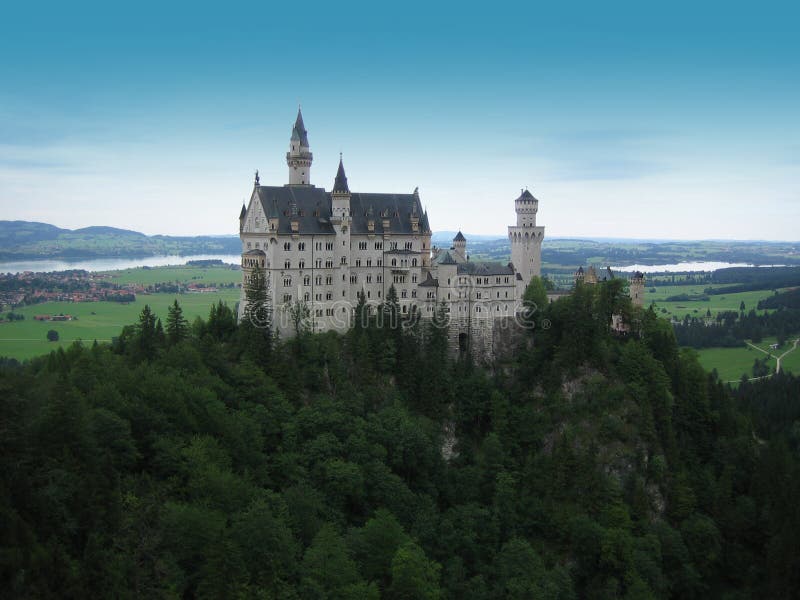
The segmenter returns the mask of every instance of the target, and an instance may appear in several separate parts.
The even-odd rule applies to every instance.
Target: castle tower
[[[509,226],[509,236],[512,262],[516,272],[517,288],[518,297],[521,297],[533,276],[540,276],[541,270],[541,247],[544,236],[544,226],[536,226],[536,215],[538,211],[538,200],[525,188],[515,202],[515,209],[517,216],[516,226]]]
[[[637,271],[631,276],[629,284],[629,292],[632,303],[635,307],[643,307],[644,303],[645,285],[645,275],[641,272]]]
[[[287,164],[289,168],[289,185],[310,185],[310,170],[313,159],[312,153],[310,152],[307,134],[303,121],[301,110],[299,108],[297,116],[292,132],[289,150],[286,155]]]
[[[351,194],[343,165],[342,157],[340,152],[340,160],[331,195],[332,203],[332,218],[334,222],[340,222],[348,220],[350,215],[350,202]]]
[[[334,278],[334,299],[345,298],[349,300],[352,296],[350,272],[351,220],[350,204],[351,194],[340,153],[340,160],[331,195],[331,217],[330,221],[335,233],[334,252],[334,264],[338,271]],[[337,307],[333,309],[336,313],[332,315],[337,323],[346,323],[350,313],[342,307]]]
[[[462,262],[466,262],[466,246],[467,242],[464,236],[460,230],[456,235],[453,240],[453,247],[454,251],[457,256],[455,257],[457,261]]]

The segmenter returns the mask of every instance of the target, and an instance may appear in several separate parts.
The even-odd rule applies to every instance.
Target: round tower
[[[631,277],[629,283],[629,293],[633,305],[637,307],[643,307],[644,303],[645,287],[645,277],[643,273],[637,270]]]
[[[465,237],[460,230],[453,240],[453,247],[454,251],[458,256],[461,262],[466,261],[466,246],[467,242]]]
[[[538,210],[538,200],[526,189],[522,189],[519,197],[515,199],[515,210],[517,217],[515,226],[509,226],[509,239],[511,247],[512,262],[516,275],[518,297],[521,297],[533,276],[540,276],[541,270],[541,247],[544,237],[544,227],[536,225],[536,217]]]
[[[296,121],[293,127],[290,142],[289,150],[286,155],[286,159],[289,170],[289,185],[310,185],[310,172],[313,156],[310,151],[307,133],[303,121],[301,110],[299,108]]]

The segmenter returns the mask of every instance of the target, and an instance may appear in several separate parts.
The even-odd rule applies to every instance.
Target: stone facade
[[[394,285],[402,315],[431,318],[441,305],[449,316],[449,331],[454,352],[467,351],[482,359],[491,357],[499,332],[515,315],[531,277],[540,275],[544,227],[535,225],[539,201],[526,189],[515,201],[516,225],[509,227],[512,263],[469,261],[466,238],[459,232],[448,250],[431,246],[431,228],[417,189],[408,194],[350,192],[341,158],[331,193],[311,184],[310,175],[313,159],[302,115],[299,110],[286,156],[290,183],[282,186],[262,186],[257,173],[249,203],[240,212],[243,280],[245,285],[255,265],[265,269],[270,289],[274,327],[283,337],[293,333],[292,308],[302,304],[309,312],[308,326],[316,331],[349,329],[360,292],[376,310]],[[238,318],[245,316],[246,302],[243,290]]]

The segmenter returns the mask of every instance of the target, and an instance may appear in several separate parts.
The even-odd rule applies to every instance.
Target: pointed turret
[[[349,194],[350,192],[347,179],[343,165],[342,156],[340,152],[340,160],[337,172],[335,179],[334,186],[332,191],[335,193],[345,193]]]
[[[302,108],[298,107],[298,112],[295,124],[294,125],[292,133],[291,140],[299,142],[300,146],[308,149],[309,145],[307,134],[307,131],[304,124],[301,109]]]
[[[246,215],[246,207],[244,203],[243,203],[239,218],[240,224],[240,233],[243,229],[244,222]]]
[[[313,155],[310,151],[307,133],[303,120],[300,108],[298,108],[297,118],[292,130],[290,141],[290,148],[286,155],[287,164],[289,168],[290,180],[288,185],[310,185],[310,170],[313,159]]]

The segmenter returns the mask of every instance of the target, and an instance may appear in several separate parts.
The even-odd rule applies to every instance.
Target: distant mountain
[[[44,223],[23,221],[0,221],[0,260],[54,259],[121,258],[143,257],[166,254],[185,255],[208,254],[238,254],[241,248],[238,236],[170,236],[160,235],[148,236],[140,232],[107,226],[93,226],[71,230]]]

